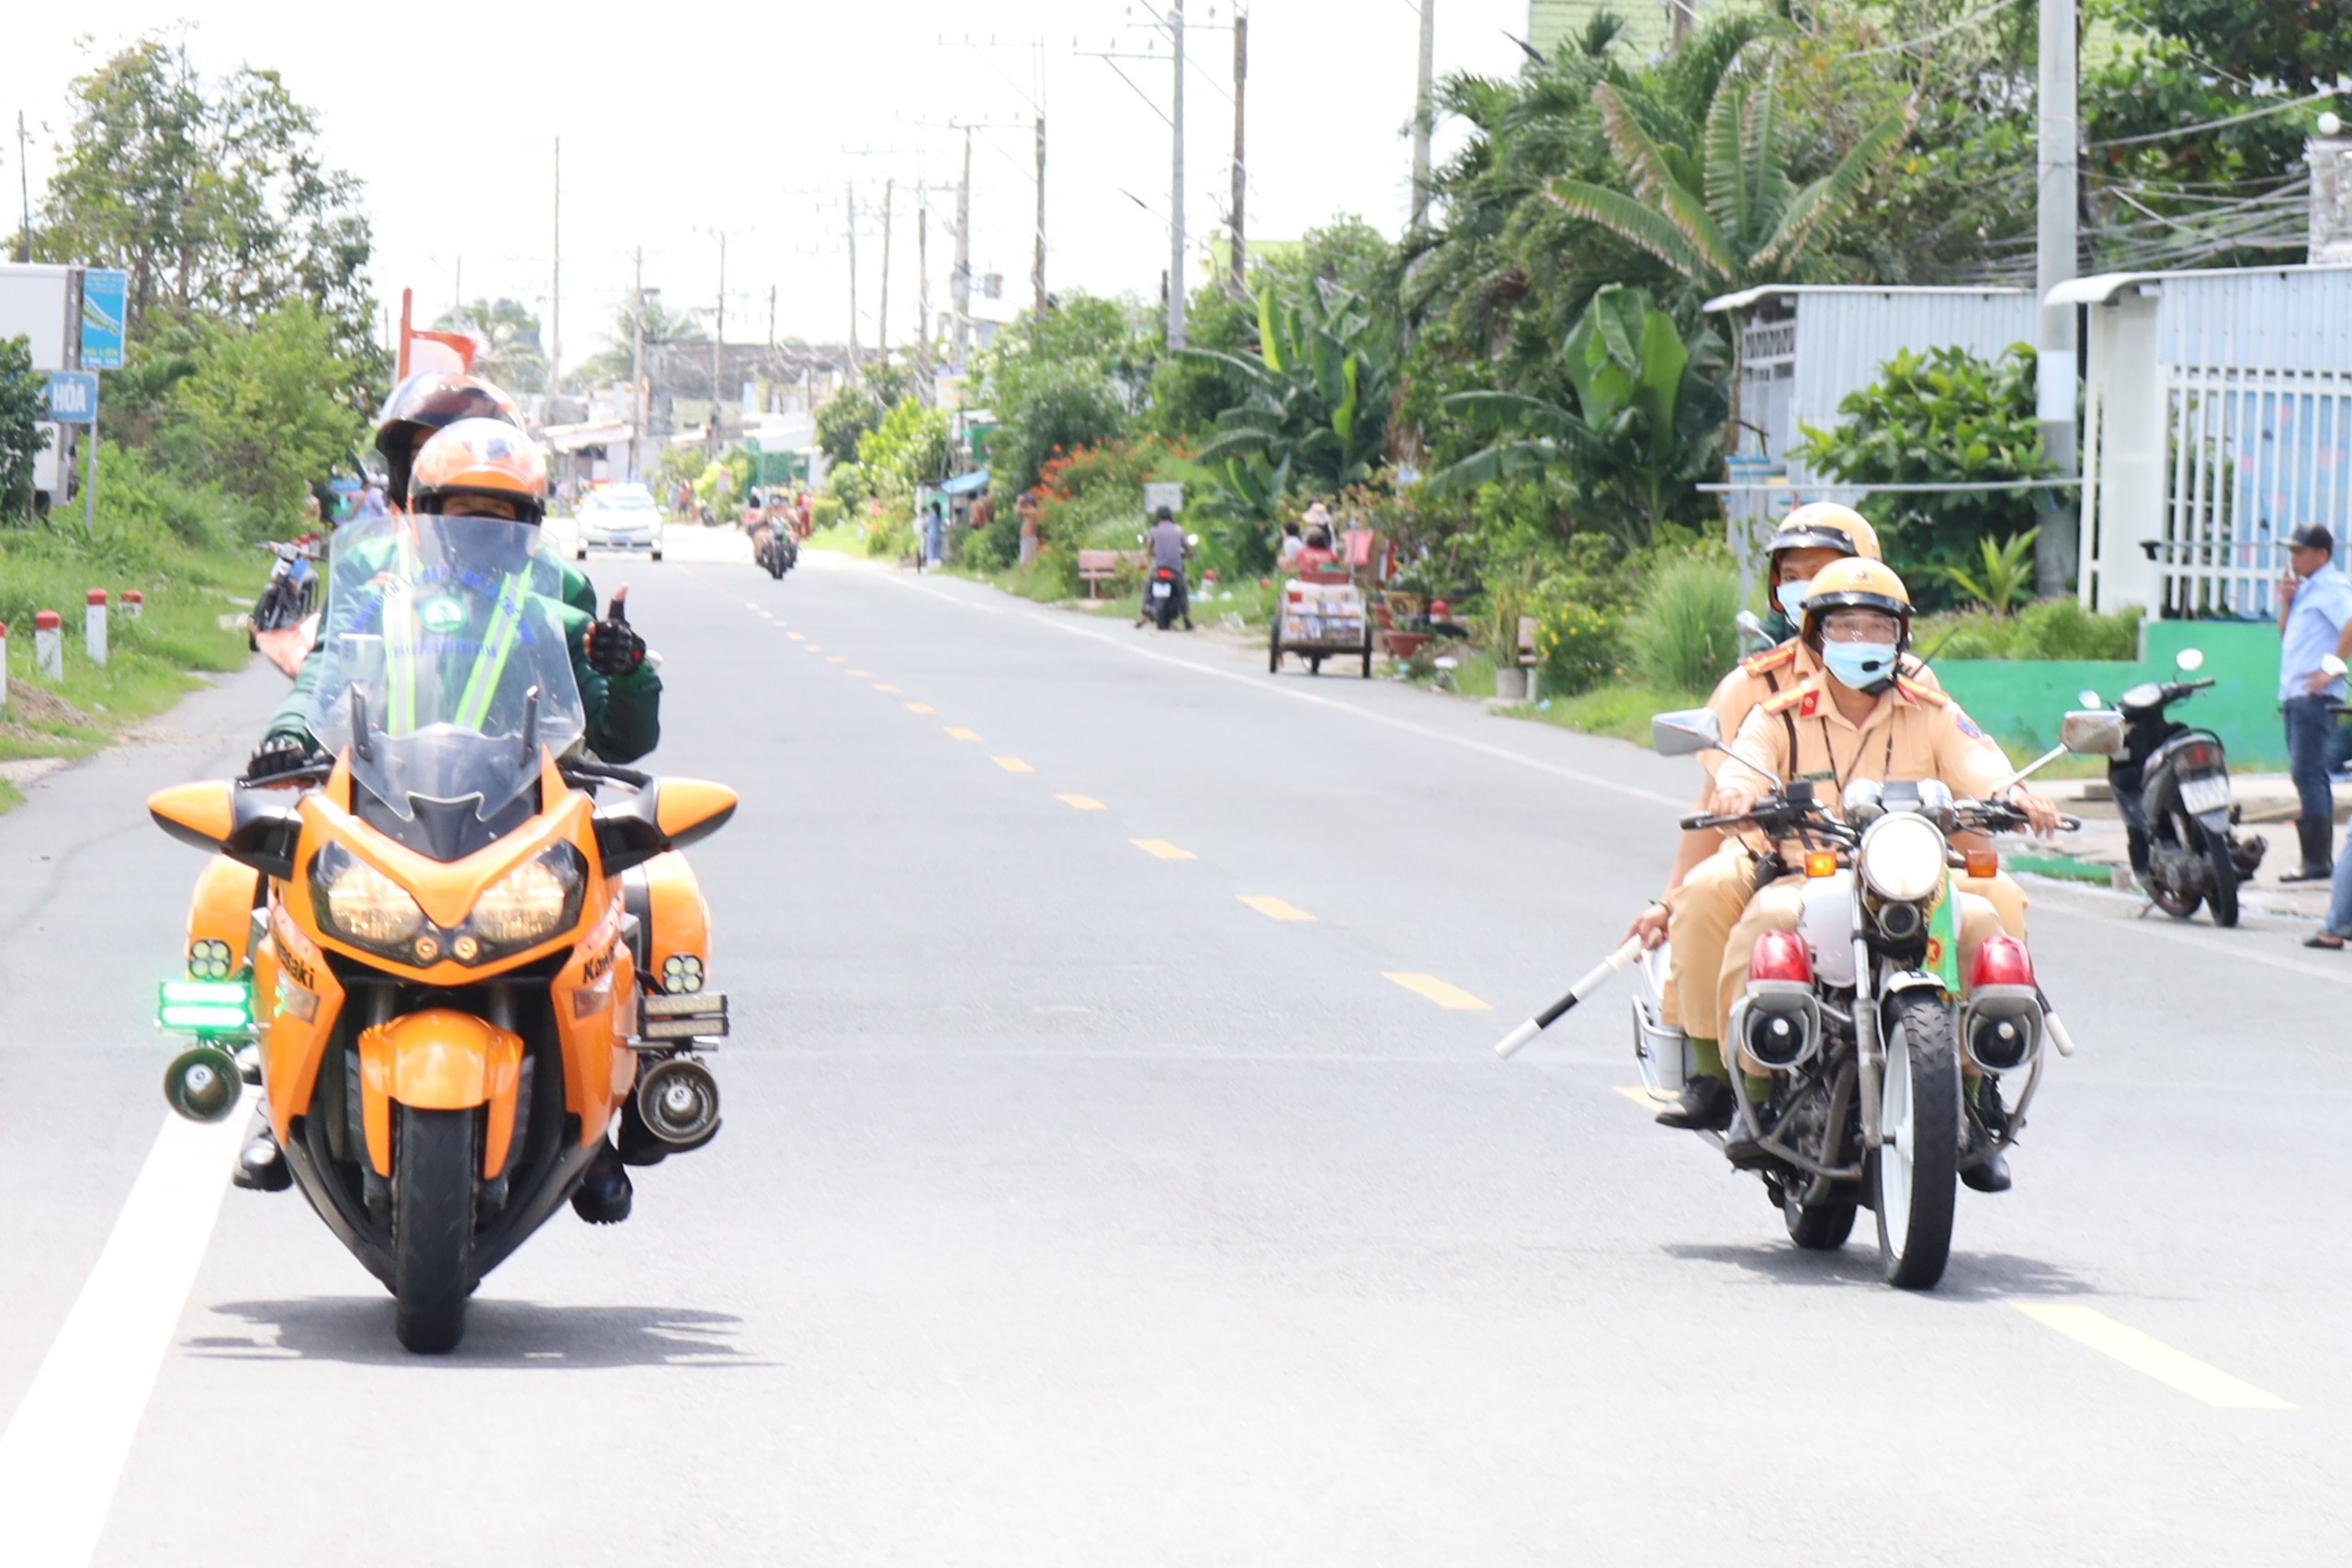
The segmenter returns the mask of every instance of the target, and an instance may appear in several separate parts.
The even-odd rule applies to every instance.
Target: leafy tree
[[[1838,406],[1845,422],[1826,431],[1808,428],[1797,452],[1810,467],[1833,478],[1857,483],[1942,483],[2034,479],[2052,474],[2035,418],[2035,359],[2030,346],[2020,343],[1989,363],[1956,347],[1899,352],[1871,386],[1849,395]],[[1984,543],[2026,533],[2037,525],[2033,491],[1887,494],[1870,496],[1860,506],[1883,535],[1888,557],[1905,562],[1905,581],[1928,608],[1948,598],[1949,569],[1971,570]]]
[[[1001,496],[1016,496],[1035,486],[1043,468],[1054,455],[1108,441],[1126,434],[1132,422],[1121,387],[1093,362],[1083,360],[1026,367],[1019,375],[1006,378],[993,410],[1002,423],[989,443],[993,489]]]
[[[708,339],[692,310],[671,310],[656,297],[645,299],[641,306],[625,301],[602,337],[603,346],[580,366],[575,374],[580,381],[592,386],[628,381],[634,373],[639,327],[642,326],[642,339],[650,375],[656,351],[675,346],[707,344]]]
[[[324,163],[313,110],[293,98],[275,72],[243,66],[215,83],[199,76],[186,48],[151,34],[119,50],[73,82],[74,120],[35,225],[31,244],[37,258],[117,266],[130,273],[128,307],[134,344],[156,312],[248,324],[297,299],[328,322],[343,356],[357,373],[374,368],[374,302],[365,273],[373,246],[357,179]]]
[[[909,395],[893,405],[875,428],[861,434],[855,458],[878,498],[902,507],[910,503],[915,486],[946,479],[953,454],[951,423],[945,412],[924,409],[919,400]]]
[[[19,336],[0,340],[0,525],[29,522],[32,513],[35,460],[49,438],[40,424],[46,409],[45,378],[32,367],[28,339]]]
[[[860,439],[879,423],[882,410],[870,391],[854,384],[845,386],[818,410],[815,423],[818,443],[829,461],[836,464],[855,461]]]
[[[514,392],[548,391],[548,361],[538,317],[519,302],[503,297],[494,301],[479,298],[467,306],[445,313],[435,321],[435,329],[469,333],[480,345],[473,364],[477,373]]]
[[[1564,470],[1582,496],[1584,514],[1630,548],[1645,547],[1664,524],[1696,521],[1706,508],[1694,485],[1716,470],[1729,400],[1721,378],[1723,360],[1711,333],[1687,344],[1669,313],[1657,309],[1646,291],[1611,286],[1598,293],[1564,345],[1563,361],[1574,389],[1574,407],[1521,393],[1491,390],[1460,392],[1443,400],[1447,412],[1503,428],[1487,446],[1430,477],[1430,487],[1441,495],[1533,472]]]
[[[1233,370],[1246,388],[1245,400],[1217,416],[1218,434],[1200,449],[1198,459],[1217,473],[1228,492],[1260,518],[1269,516],[1294,482],[1330,491],[1366,480],[1381,460],[1395,389],[1391,334],[1379,327],[1362,299],[1342,286],[1319,279],[1301,299],[1283,299],[1269,287],[1258,293],[1259,346],[1255,355],[1189,349]]]
[[[1939,576],[1995,616],[2006,615],[2014,606],[2032,599],[2036,574],[2032,552],[2039,529],[2030,529],[1996,544],[1989,536],[1978,540],[1981,564],[1973,569],[1946,564],[1938,569]]]
[[[338,352],[333,324],[306,302],[296,299],[247,327],[210,326],[191,371],[173,386],[165,400],[169,417],[159,431],[159,446],[175,468],[217,479],[231,495],[253,500],[271,517],[296,517],[305,491],[339,465],[347,465],[364,422],[334,390],[352,378],[352,367]]]
[[[1812,252],[1858,204],[1881,160],[1902,141],[1910,124],[1907,108],[1889,110],[1827,172],[1800,187],[1791,178],[1790,147],[1781,128],[1776,74],[1768,69],[1760,80],[1737,72],[1724,75],[1712,99],[1701,134],[1686,143],[1661,137],[1655,123],[1673,133],[1673,120],[1651,112],[1614,84],[1603,82],[1592,94],[1611,145],[1634,175],[1634,196],[1575,178],[1555,180],[1549,193],[1570,214],[1600,224],[1651,254],[1706,292],[1720,292],[1805,276]]]

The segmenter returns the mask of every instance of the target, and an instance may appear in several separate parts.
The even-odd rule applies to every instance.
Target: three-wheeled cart
[[[1271,620],[1269,635],[1269,672],[1280,672],[1285,653],[1303,659],[1311,673],[1318,674],[1325,659],[1360,658],[1362,678],[1371,677],[1374,649],[1373,627],[1363,589],[1340,572],[1306,574],[1284,581],[1282,600]]]

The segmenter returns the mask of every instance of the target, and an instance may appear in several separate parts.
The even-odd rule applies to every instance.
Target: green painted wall
[[[1938,662],[1935,672],[1976,722],[2018,753],[2018,761],[2053,744],[2060,717],[2087,687],[2110,703],[2130,684],[2173,676],[2177,653],[2187,648],[2199,648],[2207,660],[2199,676],[2215,678],[2218,683],[2172,709],[2176,718],[2219,733],[2234,766],[2283,771],[2288,761],[2277,696],[2280,639],[2271,625],[2226,622],[2151,621],[2142,626],[2142,660],[2060,662],[1962,660]]]

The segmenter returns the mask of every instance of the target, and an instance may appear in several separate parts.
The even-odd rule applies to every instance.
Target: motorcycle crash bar
[[[1494,1046],[1498,1057],[1509,1059],[1608,980],[1637,961],[1644,949],[1640,937],[1633,936],[1572,987],[1569,992],[1546,1010],[1519,1025]]]

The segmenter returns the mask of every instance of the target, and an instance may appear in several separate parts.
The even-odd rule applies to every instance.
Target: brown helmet
[[[458,497],[475,497],[512,504],[517,521],[537,525],[544,518],[547,495],[547,464],[540,446],[517,426],[493,418],[460,420],[429,437],[416,452],[412,478],[411,509],[422,513],[445,513]]]
[[[392,390],[379,414],[375,446],[387,463],[387,496],[394,506],[406,506],[416,451],[434,433],[464,419],[499,420],[518,428],[524,423],[521,410],[509,395],[490,382],[471,375],[428,371],[410,375]]]

